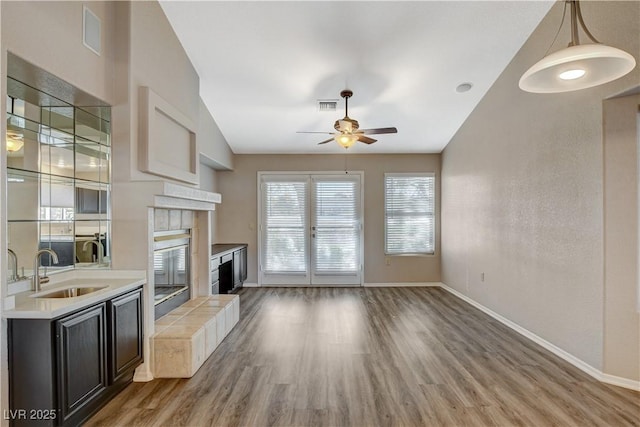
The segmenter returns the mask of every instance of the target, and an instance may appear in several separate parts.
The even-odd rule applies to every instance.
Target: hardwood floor
[[[93,426],[446,426],[640,426],[640,393],[602,384],[459,299],[438,288],[252,288],[241,290],[241,318],[238,324],[194,377],[188,380],[158,380],[130,385],[87,423]]]

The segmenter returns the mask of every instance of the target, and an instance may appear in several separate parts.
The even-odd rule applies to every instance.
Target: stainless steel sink
[[[92,293],[106,288],[106,286],[101,286],[99,287],[74,287],[56,290],[36,295],[33,295],[37,298],[71,298],[80,296]]]

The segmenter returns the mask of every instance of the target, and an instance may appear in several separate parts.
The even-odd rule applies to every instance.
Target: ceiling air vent
[[[335,112],[337,109],[338,100],[336,99],[323,99],[317,101],[318,109],[319,112]]]

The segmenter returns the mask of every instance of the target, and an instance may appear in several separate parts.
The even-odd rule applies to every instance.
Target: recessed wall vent
[[[321,100],[317,100],[318,110],[320,112],[335,112],[337,109],[337,105],[339,100],[335,99],[323,99]]]
[[[99,56],[101,53],[101,20],[85,5],[83,5],[83,44]]]

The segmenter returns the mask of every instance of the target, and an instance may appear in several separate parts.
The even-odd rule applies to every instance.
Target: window
[[[416,254],[434,254],[435,248],[435,177],[434,173],[416,174],[400,174],[386,173],[385,178],[385,253],[389,255]]]

